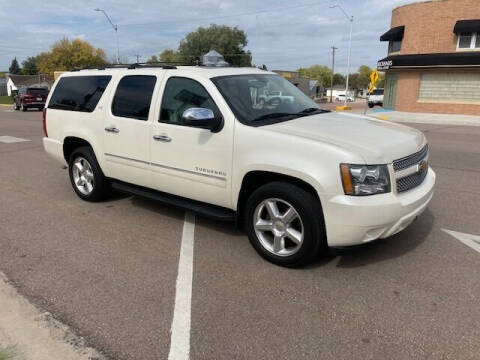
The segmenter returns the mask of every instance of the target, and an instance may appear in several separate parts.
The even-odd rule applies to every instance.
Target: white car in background
[[[369,94],[367,98],[368,104],[369,107],[372,108],[376,105],[383,106],[384,98],[384,89],[376,89],[371,93]]]
[[[277,74],[254,68],[143,66],[137,64],[122,68],[92,69],[65,73],[58,79],[49,95],[43,118],[43,144],[46,152],[63,164],[67,164],[72,188],[80,198],[87,201],[99,201],[107,195],[110,188],[182,207],[219,220],[234,220],[244,228],[253,246],[260,255],[276,264],[293,267],[308,264],[329,248],[361,244],[398,233],[411,224],[426,208],[434,193],[435,173],[429,166],[429,149],[424,134],[416,129],[367,117],[326,111],[289,82]],[[290,97],[292,101],[257,107],[256,96],[274,88]]]
[[[345,102],[345,97],[347,101],[348,102],[353,102],[355,101],[354,97],[349,95],[349,96],[346,97],[344,94],[341,94],[336,96],[335,100],[339,102]]]

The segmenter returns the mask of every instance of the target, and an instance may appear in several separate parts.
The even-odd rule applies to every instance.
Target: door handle
[[[169,136],[165,135],[155,135],[154,134],[153,139],[157,141],[167,142],[171,142],[172,140]]]
[[[119,133],[120,131],[119,129],[114,126],[108,126],[110,127],[106,127],[105,130],[105,131],[115,133]]]

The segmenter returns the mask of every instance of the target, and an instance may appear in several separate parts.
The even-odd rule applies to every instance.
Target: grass
[[[0,96],[0,104],[13,104],[13,98],[9,96]],[[0,356],[0,360],[4,360],[1,358]]]
[[[16,359],[16,354],[15,347],[11,347],[3,348],[5,347],[0,347],[0,360],[14,360],[14,356]]]
[[[10,358],[8,354],[8,353],[3,350],[0,349],[0,360],[8,360]]]

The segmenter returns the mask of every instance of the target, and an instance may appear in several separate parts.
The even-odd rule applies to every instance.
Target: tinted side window
[[[132,75],[123,77],[119,83],[112,105],[112,113],[116,116],[136,119],[141,120],[147,120],[148,118],[153,92],[156,81],[156,76]]]
[[[207,108],[212,110],[216,116],[221,116],[220,112],[211,97],[202,85],[196,81],[187,78],[173,77],[168,80],[163,96],[159,122],[168,123],[180,125],[184,125],[182,121],[182,116],[184,111],[190,108],[195,107]]]
[[[77,76],[73,77],[67,77],[61,78],[56,86],[49,103],[48,108],[73,111],[88,112],[94,111],[107,86],[111,79],[111,76]]]

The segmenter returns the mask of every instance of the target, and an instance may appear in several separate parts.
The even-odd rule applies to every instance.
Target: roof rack
[[[153,63],[144,63],[122,64],[110,64],[100,67],[86,67],[84,68],[71,70],[71,71],[92,70],[100,70],[120,68],[128,69],[149,68],[175,69],[179,66],[199,66],[200,64],[185,63],[173,62],[157,62]]]

